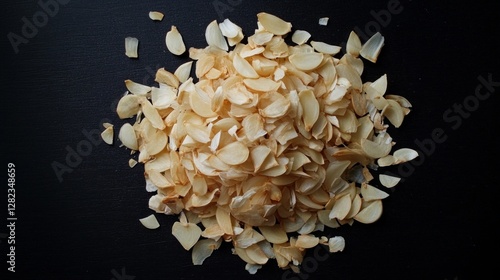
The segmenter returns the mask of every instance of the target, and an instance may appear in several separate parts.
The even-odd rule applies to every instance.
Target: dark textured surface
[[[190,253],[184,251],[169,231],[176,217],[158,216],[161,228],[154,231],[146,230],[137,220],[150,214],[141,166],[129,169],[127,151],[117,146],[96,145],[59,181],[51,165],[54,161],[66,164],[67,148],[76,149],[86,138],[83,131],[101,130],[99,123],[106,119],[119,126],[123,123],[113,111],[115,102],[125,90],[123,80],[128,79],[153,84],[151,73],[159,67],[174,69],[189,58],[174,56],[167,52],[163,39],[171,24],[178,26],[188,47],[205,47],[204,30],[210,21],[227,17],[241,26],[246,34],[251,34],[256,26],[256,12],[267,11],[292,22],[294,29],[308,30],[315,40],[338,44],[346,41],[350,30],[356,27],[362,29],[376,21],[373,12],[387,9],[388,1],[227,1],[72,1],[64,5],[39,28],[37,34],[15,52],[8,38],[9,31],[22,36],[23,16],[32,21],[35,13],[44,10],[34,1],[12,1],[3,4],[1,15],[1,110],[3,118],[1,162],[3,178],[7,177],[7,162],[16,164],[16,274],[7,272],[7,239],[2,238],[0,245],[0,279],[307,279],[423,279],[478,279],[474,275],[490,267],[481,263],[493,240],[493,226],[497,223],[498,187],[498,113],[500,83],[495,92],[462,118],[455,112],[444,118],[443,114],[457,103],[472,102],[479,75],[500,82],[498,5],[486,1],[438,3],[431,1],[400,1],[401,12],[393,15],[380,29],[387,40],[377,64],[366,63],[364,79],[373,80],[385,72],[389,76],[389,92],[407,97],[415,107],[400,129],[389,129],[398,146],[421,150],[414,141],[431,138],[434,129],[442,128],[447,138],[430,153],[423,153],[413,170],[387,169],[408,176],[384,202],[384,214],[377,223],[370,225],[355,224],[326,232],[330,235],[343,235],[347,241],[346,251],[313,262],[314,252],[309,251],[307,275],[295,276],[285,273],[272,261],[252,277],[244,269],[244,263],[236,256],[230,255],[230,244],[225,244],[200,266],[192,266]],[[136,60],[125,58],[123,43],[126,36],[138,37],[140,58]],[[7,191],[0,195],[0,234],[6,233]],[[150,10],[164,11],[165,17],[162,22],[153,22],[147,17]],[[318,17],[331,17],[328,26],[318,26]],[[223,8],[227,8],[220,18],[216,7]]]

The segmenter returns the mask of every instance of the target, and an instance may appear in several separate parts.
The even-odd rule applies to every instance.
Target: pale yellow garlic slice
[[[382,185],[388,188],[391,188],[398,184],[401,180],[401,178],[396,177],[388,175],[382,174],[379,175],[379,180]]]
[[[226,40],[223,35],[216,20],[213,20],[207,27],[205,33],[205,37],[208,45],[211,46],[218,48],[222,50],[228,51],[228,46]]]
[[[278,17],[274,15],[263,12],[262,12],[258,14],[257,13],[258,20],[261,25],[262,25],[264,29],[276,35],[284,35],[290,32],[292,27],[291,23],[285,21]]]
[[[339,46],[332,45],[322,42],[315,41],[311,41],[311,45],[315,50],[324,54],[335,55],[341,51],[341,47]]]
[[[149,17],[151,20],[158,21],[162,21],[163,17],[164,19],[164,14],[160,12],[156,11],[150,11],[149,13]]]
[[[172,54],[177,55],[182,55],[186,50],[186,49],[182,36],[178,30],[176,26],[171,26],[171,30],[167,32],[165,41],[166,43],[167,48]]]
[[[139,219],[139,220],[143,226],[149,229],[156,229],[160,227],[160,223],[159,225],[157,218],[156,220],[155,214],[154,216],[153,214],[141,219]]]
[[[133,37],[126,37],[125,40],[125,53],[127,57],[132,58],[138,58],[138,49],[139,41],[137,38]]]
[[[292,42],[296,43],[297,45],[301,45],[305,43],[310,39],[311,35],[309,32],[302,30],[297,30],[293,33],[292,38]],[[311,43],[312,45],[312,42]]]
[[[378,32],[377,32],[366,42],[363,45],[359,53],[364,58],[374,63],[377,61],[379,55],[381,50],[384,45],[384,41],[385,41],[384,37]]]
[[[172,232],[173,236],[177,239],[185,250],[190,250],[198,241],[201,235],[201,229],[195,224],[191,223],[187,223],[175,222],[172,228]]]
[[[114,136],[114,132],[112,124],[111,126],[109,126],[101,133],[101,137],[105,143],[109,144],[107,145],[111,145],[113,144]]]

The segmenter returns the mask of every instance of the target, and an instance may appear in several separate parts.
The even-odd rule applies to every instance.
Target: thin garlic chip
[[[163,68],[161,68],[157,70],[155,77],[155,81],[161,84],[164,84],[170,86],[174,88],[178,88],[180,83],[179,79],[173,74]]]
[[[163,19],[164,15],[163,13],[156,11],[150,11],[149,14],[149,18],[152,20],[157,21],[161,21]]]
[[[211,46],[221,49],[221,50],[228,51],[228,45],[216,20],[213,20],[207,27],[205,33],[205,37],[208,45]]]
[[[192,259],[193,265],[202,265],[205,259],[206,259],[211,256],[214,250],[218,249],[221,243],[222,238],[218,240],[220,241],[216,241],[212,239],[204,239],[200,240],[194,245],[192,253]]]
[[[345,248],[345,239],[341,236],[337,236],[330,238],[328,241],[329,251],[333,253],[336,252],[340,252],[344,250]]]
[[[276,35],[284,35],[290,32],[292,27],[291,23],[285,21],[278,17],[274,15],[263,12],[262,12],[258,14],[257,13],[258,20],[261,25],[262,25],[264,29]]]
[[[160,227],[159,223],[154,214],[153,214],[141,219],[139,219],[139,220],[143,226],[149,229],[156,229]]]
[[[235,54],[233,58],[233,65],[237,72],[242,76],[248,78],[258,78],[260,77],[252,66],[246,59],[242,58],[239,54]]]
[[[386,100],[387,104],[382,111],[381,114],[387,118],[396,128],[400,127],[404,119],[405,114],[402,107],[401,106],[397,101],[393,100]]]
[[[156,213],[179,216],[179,221],[172,225],[172,234],[185,250],[192,250],[193,265],[202,265],[223,242],[230,242],[234,254],[240,257],[249,273],[254,274],[271,259],[276,259],[278,267],[298,273],[308,249],[324,245],[332,253],[344,251],[345,239],[339,236],[327,238],[321,231],[346,225],[374,223],[382,216],[382,200],[390,195],[373,183],[376,170],[379,184],[387,188],[394,188],[402,179],[383,174],[382,168],[412,160],[418,156],[417,151],[406,148],[391,151],[396,142],[389,134],[391,130],[400,127],[413,106],[404,96],[387,94],[388,80],[386,73],[373,81],[364,81],[367,60],[376,63],[385,39],[378,32],[363,44],[354,31],[349,34],[344,55],[335,57],[342,50],[339,45],[311,40],[311,34],[305,30],[292,30],[292,24],[274,15],[262,12],[257,15],[256,29],[245,39],[242,28],[228,19],[210,21],[205,31],[206,47],[189,48],[189,60],[172,69],[158,68],[154,78],[154,85],[125,81],[127,92],[119,99],[116,110],[120,119],[135,118],[119,127],[118,138],[125,147],[130,149],[129,167],[143,163],[146,192],[153,192],[147,206]],[[164,40],[170,53],[180,55],[186,52],[183,37],[173,25]],[[114,125],[106,123],[100,137],[108,144],[113,144]],[[126,53],[132,57],[136,54],[137,46],[132,39],[126,39]],[[157,228],[157,222],[153,215],[140,220],[147,228]],[[163,14],[151,11],[151,20],[162,20]],[[319,23],[326,26],[329,18],[321,18]]]
[[[182,36],[176,27],[176,26],[171,25],[171,30],[167,32],[165,40],[167,48],[172,54],[177,55],[182,55],[186,50],[186,49]]]
[[[361,146],[364,152],[369,156],[373,158],[381,158],[387,156],[390,152],[392,147],[391,143],[379,143],[366,139],[361,139]]]
[[[189,61],[181,65],[175,70],[174,74],[181,83],[183,83],[187,81],[189,79],[191,72],[193,61]]]
[[[362,57],[374,63],[376,62],[381,50],[384,45],[384,41],[385,41],[384,37],[378,32],[377,32],[364,44],[359,52]]]
[[[326,17],[319,18],[319,22],[318,20],[319,25],[326,26],[328,24],[329,18],[327,17]]]
[[[241,33],[242,35],[242,28],[235,24],[231,21],[229,19],[225,19],[223,22],[219,23],[219,27],[221,31],[222,34],[229,39],[238,37]]]
[[[261,77],[257,79],[244,79],[243,82],[248,88],[258,92],[270,92],[275,91],[279,88],[280,84],[268,78],[265,78]]]
[[[172,228],[172,232],[173,236],[177,239],[185,250],[190,250],[198,241],[201,235],[201,229],[195,224],[191,223],[187,223],[175,222]]]
[[[365,183],[361,186],[361,195],[364,201],[380,200],[385,198],[389,196],[386,192],[382,191],[375,187]]]
[[[335,55],[340,52],[341,48],[340,46],[331,45],[323,42],[311,41],[311,46],[317,51],[322,53],[331,55]]]
[[[138,58],[138,47],[139,41],[137,38],[133,37],[126,37],[125,40],[125,48],[126,52],[125,53],[127,57],[132,58]]]
[[[393,154],[394,159],[395,157],[395,164],[403,163],[409,161],[410,161],[418,157],[418,152],[415,151],[415,150],[408,148],[403,148],[396,150]]]
[[[132,168],[136,166],[138,162],[137,161],[133,159],[129,159],[129,167]]]
[[[299,93],[299,98],[300,102],[303,112],[303,119],[305,128],[308,132],[313,126],[319,117],[320,109],[319,104],[312,90],[304,90]]]
[[[349,212],[352,203],[351,199],[349,195],[345,195],[340,198],[334,202],[333,207],[329,214],[329,218],[331,219],[335,219],[342,220],[346,217]]]
[[[138,143],[136,135],[133,126],[128,123],[126,123],[120,128],[118,137],[121,142],[122,142],[124,146],[132,150],[138,150]]]
[[[262,268],[262,265],[253,264],[247,263],[245,266],[245,270],[247,270],[251,275],[252,273],[252,275],[257,273],[258,269]]]
[[[279,225],[274,225],[272,226],[263,226],[259,227],[259,229],[262,234],[265,238],[265,239],[271,243],[278,244],[284,243],[288,241],[288,237],[286,233],[283,228]]]
[[[379,175],[379,180],[382,185],[388,188],[391,188],[397,185],[401,180],[401,178],[396,177],[388,175],[382,174]]]
[[[381,200],[373,200],[375,201],[368,202],[363,208],[354,218],[357,221],[366,224],[374,223],[376,221],[381,217],[383,209],[382,202]]]
[[[353,31],[351,31],[346,44],[346,49],[347,53],[348,53],[355,57],[358,57],[360,52],[362,48],[362,45],[360,40],[357,34]]]
[[[396,159],[391,155],[387,155],[387,156],[380,158],[377,161],[378,166],[383,167],[389,166],[394,164],[396,163]]]
[[[321,63],[323,59],[323,54],[314,52],[310,53],[300,53],[292,54],[289,58],[290,62],[298,69],[300,70],[309,71],[314,69],[318,67]]]
[[[162,130],[166,127],[164,122],[157,110],[153,106],[148,100],[144,99],[140,101],[141,107],[143,113],[151,122],[152,126],[158,129]]]
[[[101,137],[105,143],[109,144],[107,145],[111,145],[113,144],[114,132],[112,124],[111,126],[109,126],[101,133]]]
[[[292,42],[296,43],[298,45],[302,45],[308,41],[310,39],[311,35],[309,32],[302,30],[297,30],[293,33],[292,38]],[[311,44],[312,46],[312,41]]]
[[[319,244],[319,238],[315,236],[306,234],[302,234],[298,236],[296,241],[295,244],[296,247],[301,248],[307,249],[308,248],[312,248]]]
[[[124,95],[119,101],[117,105],[117,112],[118,116],[122,119],[130,118],[137,114],[140,110],[139,97],[135,95]]]
[[[128,79],[126,81],[125,79],[125,84],[128,91],[135,95],[144,96],[148,94],[151,90],[152,89],[150,86],[146,86],[132,81]]]
[[[217,151],[216,156],[225,163],[229,165],[237,165],[241,164],[247,160],[249,156],[249,150],[247,146],[240,142],[232,142],[221,149]]]

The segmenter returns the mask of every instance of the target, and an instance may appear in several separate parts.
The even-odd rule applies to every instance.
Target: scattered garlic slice
[[[219,239],[219,241],[216,241],[212,239],[202,239],[204,240],[200,240],[194,245],[192,253],[192,259],[193,265],[202,265],[205,259],[206,259],[211,256],[212,252],[220,247],[221,241],[223,239]]]
[[[201,230],[196,224],[190,223],[175,222],[172,228],[172,232],[173,236],[177,239],[185,250],[190,250],[198,241],[201,235]]]
[[[131,37],[126,37],[125,40],[125,48],[126,52],[125,53],[127,57],[132,58],[138,58],[138,47],[139,41],[137,38]]]
[[[291,23],[285,21],[278,17],[274,15],[263,12],[262,12],[258,14],[257,13],[258,20],[261,25],[262,25],[264,29],[276,35],[284,35],[290,32],[292,27]]]
[[[123,144],[123,145],[132,150],[138,150],[138,143],[136,135],[133,126],[128,123],[126,123],[120,128],[118,137]]]
[[[146,86],[132,81],[127,79],[126,81],[125,79],[125,84],[128,90],[129,91],[133,94],[141,96],[145,96],[146,95],[150,92],[152,88],[150,86]]]
[[[360,40],[357,34],[353,31],[351,31],[346,44],[346,49],[347,53],[348,53],[355,57],[358,57],[362,48],[362,45]]]
[[[312,35],[308,32],[303,30],[297,30],[293,33],[292,38],[292,42],[296,43],[297,45],[301,45],[307,42],[311,36]],[[312,46],[312,41],[311,44]]]
[[[129,159],[129,167],[132,168],[136,166],[138,162],[134,159]]]
[[[341,48],[341,47],[328,44],[323,42],[311,41],[311,46],[317,51],[322,53],[331,55],[335,55],[340,52]]]
[[[190,61],[181,65],[175,70],[174,74],[178,79],[181,83],[182,83],[186,82],[189,78],[191,73],[191,70],[193,62],[191,61]]]
[[[363,208],[354,218],[355,220],[365,224],[373,223],[378,220],[381,216],[383,207],[382,204],[381,200],[373,200],[375,201],[368,202]]]
[[[388,188],[391,188],[398,184],[401,180],[401,178],[396,177],[388,175],[382,174],[379,175],[379,180],[382,185]]]
[[[328,24],[329,18],[327,17],[321,17],[323,18],[319,18],[319,25],[326,26]]]
[[[395,164],[402,163],[413,160],[414,159],[417,157],[418,157],[418,152],[415,151],[415,150],[407,148],[403,148],[396,150],[393,154],[394,159],[395,157]]]
[[[205,37],[208,44],[210,46],[216,47],[222,50],[227,51],[228,51],[228,45],[216,20],[213,20],[207,27],[205,33]]]
[[[320,65],[323,59],[323,55],[321,53],[317,53],[313,52],[314,53],[298,53],[294,54],[289,57],[290,62],[298,69],[301,70],[309,71],[314,69]]]
[[[186,50],[186,49],[182,36],[176,27],[177,26],[171,26],[171,30],[167,32],[165,41],[166,43],[167,48],[172,54],[177,55],[182,55]]]
[[[161,21],[163,19],[164,15],[163,13],[156,11],[150,11],[149,14],[149,18],[152,20],[157,21]]]
[[[156,229],[160,227],[159,223],[154,214],[153,214],[141,219],[139,219],[139,220],[143,226],[149,229]]]
[[[362,57],[370,61],[375,63],[376,62],[382,48],[384,44],[384,37],[378,32],[377,32],[364,44],[359,52]]]
[[[113,144],[114,134],[113,126],[112,125],[105,128],[105,129],[101,134],[101,139],[102,137],[103,141],[109,145],[111,145]]]

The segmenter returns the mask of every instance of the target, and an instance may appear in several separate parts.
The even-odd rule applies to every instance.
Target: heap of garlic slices
[[[118,102],[117,113],[122,120],[136,116],[134,124],[125,123],[120,129],[118,137],[126,148],[139,152],[137,161],[144,164],[147,191],[155,192],[149,202],[149,207],[158,213],[180,216],[180,221],[173,224],[172,233],[186,250],[192,250],[192,262],[198,266],[224,242],[231,242],[237,255],[244,261],[249,272],[254,273],[271,259],[275,259],[279,267],[298,271],[306,250],[318,246],[328,246],[331,252],[343,251],[345,240],[339,236],[328,238],[319,234],[325,227],[334,228],[357,221],[366,224],[375,222],[382,215],[382,200],[389,195],[369,182],[374,179],[370,170],[411,160],[417,156],[417,152],[406,148],[391,152],[394,143],[387,131],[390,122],[395,128],[400,126],[411,105],[405,98],[397,95],[386,95],[387,81],[386,74],[372,82],[362,82],[363,58],[375,63],[385,40],[379,32],[363,44],[354,32],[350,34],[344,56],[336,58],[342,48],[321,42],[307,42],[311,35],[305,31],[297,30],[291,39],[296,45],[288,45],[283,37],[292,31],[292,24],[268,13],[258,13],[258,29],[242,43],[242,29],[227,19],[221,23],[214,21],[206,29],[207,47],[203,49],[189,48],[189,57],[195,61],[196,80],[189,76],[194,62],[184,63],[172,73],[162,68],[157,71],[155,80],[159,86],[142,85],[129,80],[124,82],[129,92]],[[166,38],[166,45],[175,55],[183,54],[185,47],[178,29],[173,26]],[[398,183],[399,178],[381,174],[380,181],[389,188]],[[140,221],[150,228],[158,228],[158,223],[149,217]]]

